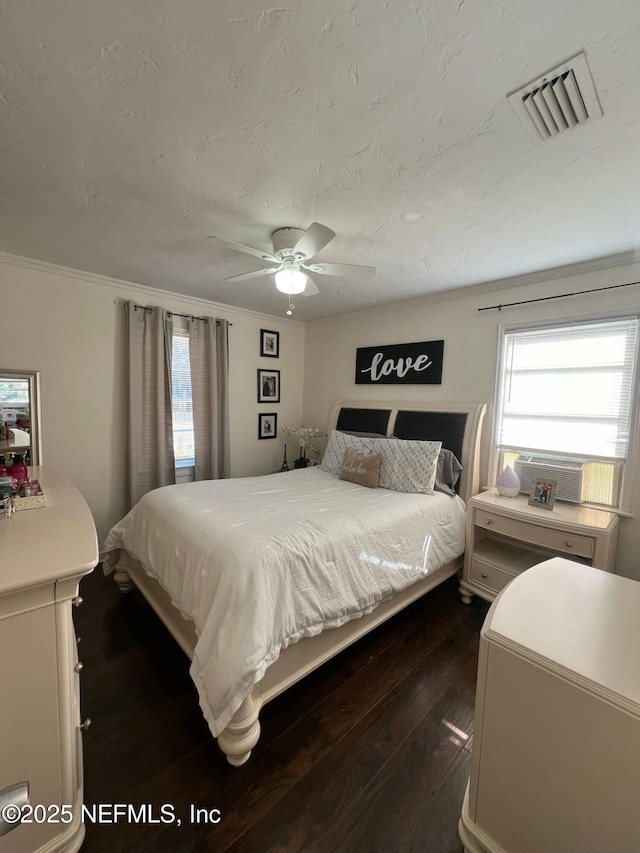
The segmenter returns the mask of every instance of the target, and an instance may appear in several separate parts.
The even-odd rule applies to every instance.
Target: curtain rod
[[[167,310],[168,315],[181,317],[196,320],[208,321],[213,320],[218,324],[222,321],[216,318],[208,317],[201,316],[201,317],[188,314],[184,314],[176,312],[172,312]],[[231,322],[227,321],[229,326],[235,325]]]
[[[505,308],[545,301],[604,291],[619,288],[637,285],[640,284],[640,281],[633,282],[580,291],[571,292],[547,297],[542,297],[526,300],[477,308],[478,312],[497,309],[499,311]]]
[[[215,319],[216,324],[220,322],[220,320],[211,317],[199,316],[174,312],[165,309],[169,315],[181,317],[189,319],[207,321]],[[148,306],[143,306],[133,302],[135,309],[138,309],[148,311],[152,311],[154,307]],[[233,322],[228,322],[228,326],[233,326]],[[127,302],[126,301],[121,303],[126,306]]]

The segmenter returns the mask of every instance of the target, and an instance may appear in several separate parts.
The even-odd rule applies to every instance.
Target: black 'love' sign
[[[442,375],[444,340],[360,348],[357,348],[355,384],[441,384]]]

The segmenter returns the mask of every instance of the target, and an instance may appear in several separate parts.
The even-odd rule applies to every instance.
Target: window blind
[[[498,446],[615,460],[626,460],[629,448],[637,337],[638,317],[560,327],[505,332],[502,366],[498,389],[497,442]]]
[[[192,403],[192,393],[189,354],[189,339],[188,332],[174,329],[172,340],[172,374],[171,378],[172,390],[172,404],[174,447],[174,454],[177,463],[188,464],[194,464],[194,441]]]

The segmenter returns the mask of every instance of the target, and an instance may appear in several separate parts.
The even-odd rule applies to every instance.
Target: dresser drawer
[[[487,563],[475,557],[471,558],[470,579],[475,582],[497,593],[498,593],[516,576]]]
[[[547,528],[528,522],[508,518],[482,510],[475,510],[474,521],[476,525],[504,536],[543,547],[562,554],[591,558],[594,551],[594,540],[590,537]]]

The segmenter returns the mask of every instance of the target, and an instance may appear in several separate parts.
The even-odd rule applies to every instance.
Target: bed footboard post
[[[228,762],[234,766],[240,766],[247,761],[260,736],[260,725],[258,720],[259,706],[250,693],[244,700],[229,723],[217,738],[218,744],[227,757]]]
[[[128,573],[128,565],[127,556],[124,551],[120,551],[114,573],[114,580],[118,587],[121,593],[126,593],[132,590],[134,585]]]
[[[471,604],[472,599],[474,594],[468,590],[462,581],[459,584],[458,592],[461,596],[462,602],[467,605]]]

